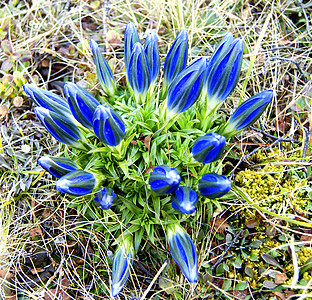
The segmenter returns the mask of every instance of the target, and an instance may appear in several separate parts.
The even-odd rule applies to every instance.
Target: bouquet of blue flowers
[[[200,57],[188,64],[188,33],[184,30],[179,32],[168,53],[160,76],[161,66],[156,32],[152,32],[147,35],[143,46],[134,25],[130,22],[126,27],[124,53],[127,88],[117,86],[112,72],[95,41],[90,42],[98,79],[105,95],[98,100],[90,93],[73,82],[66,82],[63,89],[66,99],[30,84],[24,84],[24,90],[37,106],[34,110],[37,117],[53,137],[71,149],[71,156],[63,157],[43,156],[38,161],[41,167],[57,178],[56,187],[58,192],[76,196],[84,196],[86,201],[91,201],[109,217],[114,212],[121,221],[109,231],[114,235],[116,248],[112,270],[111,293],[114,297],[120,293],[130,274],[135,256],[143,242],[154,244],[166,237],[171,255],[189,282],[193,283],[198,280],[197,255],[195,245],[180,221],[182,213],[191,218],[196,212],[196,203],[204,198],[215,201],[230,191],[232,186],[231,180],[222,174],[222,164],[216,162],[223,158],[227,141],[236,134],[257,121],[271,101],[274,93],[270,90],[263,91],[240,104],[228,120],[218,109],[236,86],[241,70],[243,54],[243,41],[230,33],[226,34],[210,58]],[[156,85],[159,77],[163,78],[162,85]]]

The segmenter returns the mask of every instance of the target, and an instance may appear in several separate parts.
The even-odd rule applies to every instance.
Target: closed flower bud
[[[79,140],[81,136],[81,133],[79,129],[73,122],[62,116],[54,112],[42,107],[35,107],[34,111],[36,115],[42,123],[52,136],[62,143],[74,146],[80,146]]]
[[[197,257],[196,250],[193,242],[187,233],[185,232],[181,226],[176,224],[174,225],[168,225],[167,232],[170,252],[173,259],[177,263],[181,270],[183,274],[189,282],[194,283],[198,280],[198,276]]]
[[[181,213],[192,214],[195,210],[195,202],[196,204],[198,198],[196,192],[190,188],[183,186],[179,186],[174,192],[174,194],[171,199],[172,199],[172,207],[181,211]]]
[[[145,43],[144,48],[147,59],[151,72],[151,81],[153,82],[157,80],[160,68],[160,61],[158,45],[158,39],[156,34],[153,30],[152,32],[148,34],[145,40]]]
[[[208,99],[208,103],[209,107],[213,108],[216,104],[225,100],[232,91],[233,91],[237,84],[241,70],[243,53],[243,43],[241,39],[233,39],[232,34],[227,34],[213,54],[208,64],[204,88]]]
[[[108,107],[103,105],[99,105],[96,109],[94,113],[93,120],[93,128],[96,135],[100,140],[103,143],[110,146],[117,146],[121,142],[124,137],[125,133],[125,127],[123,122],[119,115],[114,111]]]
[[[183,28],[178,34],[167,55],[165,60],[164,67],[164,80],[163,85],[168,86],[175,78],[186,66],[187,61],[188,43],[188,36],[187,32]]]
[[[125,69],[127,70],[134,44],[140,41],[137,30],[133,23],[131,22],[129,22],[126,27],[125,32],[125,38],[124,53],[125,65]]]
[[[200,58],[195,60],[192,64],[182,71],[173,81],[170,85],[168,90],[167,99],[167,106],[169,110],[175,113],[180,113],[186,110],[194,104],[201,94],[204,81],[205,74],[207,63],[207,58]]]
[[[126,237],[121,244],[115,254],[113,259],[112,278],[112,287],[111,285],[112,296],[115,297],[120,293],[128,278],[130,273],[130,267],[133,263],[134,254],[133,247],[131,239]]]
[[[163,166],[158,166],[154,168],[154,169],[150,174],[149,180],[149,184],[152,190],[156,193],[160,195],[164,195],[172,193],[179,185],[181,178],[178,172],[175,168],[171,168],[166,165],[161,165]]]
[[[84,127],[91,129],[93,128],[92,123],[94,112],[96,108],[100,103],[95,99],[93,95],[77,85],[71,82],[66,82],[64,86],[64,92],[66,96],[72,113],[76,120],[80,122]]]
[[[268,105],[271,101],[273,97],[273,90],[266,90],[250,98],[239,106],[230,118],[227,125],[226,124],[225,132],[229,132],[238,131],[251,125],[257,121]]]
[[[73,195],[79,196],[81,195],[85,195],[92,192],[96,182],[94,175],[92,173],[82,170],[75,170],[61,177],[56,183],[56,190],[62,193],[67,193]]]
[[[227,193],[231,190],[232,182],[232,181],[225,176],[223,175],[219,175],[215,173],[211,173],[201,176],[203,177],[199,180],[198,187],[199,190],[201,195],[206,197],[210,199],[213,199],[221,197]]]
[[[138,102],[143,102],[151,84],[151,72],[147,58],[145,54],[143,46],[139,43],[136,43],[133,48],[129,62],[127,73],[127,77],[131,88]]]
[[[113,202],[113,199],[117,196],[113,191],[111,188],[106,188],[106,187],[94,194],[95,197],[94,198],[95,201],[99,202],[100,205],[102,209],[108,209],[112,206]]]
[[[99,48],[97,44],[94,40],[90,40],[90,46],[92,53],[95,65],[96,65],[96,73],[101,86],[106,93],[110,95],[111,95],[115,94],[116,86],[115,80],[113,76],[112,72],[109,66],[101,53]]]
[[[72,118],[72,115],[68,104],[66,100],[56,94],[53,93],[40,88],[32,84],[25,84],[24,83],[23,88],[25,92],[35,103],[35,104],[39,106],[55,112],[59,114],[68,118]]]
[[[38,162],[41,167],[47,171],[52,175],[58,178],[60,178],[65,175],[71,172],[79,169],[79,168],[75,162],[67,158],[59,157],[44,156],[40,158],[39,158]]]
[[[194,145],[192,149],[192,153],[195,160],[199,162],[206,163],[214,162],[215,161],[221,158],[221,157],[223,153],[226,141],[226,138],[220,134],[212,132],[200,137],[196,140]]]

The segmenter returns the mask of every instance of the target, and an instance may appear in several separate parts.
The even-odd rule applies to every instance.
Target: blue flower
[[[96,66],[96,73],[102,88],[103,88],[106,93],[110,95],[114,95],[115,94],[116,86],[115,80],[113,76],[112,72],[109,66],[101,53],[97,43],[93,40],[90,40],[90,46],[95,64]]]
[[[217,133],[212,132],[200,137],[196,140],[194,145],[192,149],[192,153],[195,160],[199,162],[208,163],[215,161],[221,158],[221,157],[223,153],[226,141],[225,137]]]
[[[55,177],[60,178],[65,175],[71,172],[79,169],[79,168],[75,162],[70,159],[61,157],[44,156],[39,158],[38,162],[41,167],[46,170]]]
[[[201,94],[206,70],[207,62],[207,58],[200,58],[192,62],[192,64],[182,71],[172,82],[169,87],[167,97],[167,106],[169,110],[175,113],[180,113],[186,110],[194,104]]]
[[[229,132],[238,131],[247,127],[251,125],[257,121],[268,105],[271,101],[273,97],[273,90],[266,90],[250,98],[239,106],[230,118],[227,125],[226,124],[225,132]]]
[[[101,190],[100,190],[97,192],[95,194],[94,200],[99,202],[99,205],[100,203],[102,209],[108,209],[112,206],[113,202],[113,199],[117,196],[113,191],[111,188],[107,188],[105,187]]]
[[[126,27],[125,32],[125,40],[124,53],[125,65],[125,69],[128,70],[128,66],[130,59],[131,54],[133,49],[134,44],[140,41],[137,30],[133,23],[131,22],[129,22]]]
[[[173,194],[171,198],[172,200],[172,207],[181,211],[181,213],[192,214],[195,210],[195,202],[196,204],[198,198],[196,192],[190,188],[185,186],[179,186],[174,192],[174,196]]]
[[[130,268],[133,262],[134,254],[131,238],[124,238],[123,243],[119,247],[115,254],[113,259],[112,280],[112,287],[111,285],[112,296],[115,297],[120,293],[127,280],[129,276]]]
[[[237,84],[241,70],[243,53],[243,43],[241,39],[234,39],[232,34],[228,33],[223,39],[218,47],[214,52],[208,64],[204,87],[206,94],[209,107],[212,108],[218,103],[224,101],[232,91],[233,91]]]
[[[210,199],[213,199],[221,197],[230,191],[232,186],[232,181],[225,176],[214,173],[210,173],[202,176],[203,177],[199,180],[198,187],[199,190],[201,195],[206,197]]]
[[[92,94],[75,84],[71,82],[66,82],[64,86],[64,92],[66,96],[72,113],[76,120],[80,122],[84,127],[91,129],[93,128],[92,123],[93,115],[96,108],[100,103],[94,98]]]
[[[158,166],[154,168],[154,170],[150,173],[149,182],[151,189],[152,190],[156,193],[160,195],[164,195],[172,193],[178,186],[181,180],[181,178],[178,172],[175,168],[171,168],[166,165],[161,165],[163,166]]]
[[[114,111],[108,107],[103,105],[99,105],[96,109],[94,113],[93,120],[93,125],[94,131],[96,135],[100,140],[102,142],[107,145],[112,146],[117,146],[121,142],[124,137],[125,133],[125,127],[123,122],[119,115]]]
[[[55,112],[63,116],[71,119],[72,115],[68,104],[66,100],[59,96],[51,92],[42,89],[32,84],[25,84],[24,83],[23,88],[25,92],[35,103],[35,104],[39,106]]]
[[[169,85],[175,78],[185,67],[187,62],[188,42],[188,36],[187,32],[183,28],[178,34],[167,55],[165,60],[164,67],[164,77],[163,84],[168,87]]]
[[[52,136],[53,136],[62,143],[78,147],[80,146],[79,140],[81,137],[81,133],[79,129],[73,122],[66,118],[58,114],[43,107],[35,107],[34,111],[36,115]]]
[[[127,71],[127,77],[131,88],[138,102],[144,102],[147,93],[151,84],[151,71],[149,65],[143,46],[139,43],[135,43],[131,55]]]
[[[187,233],[178,224],[168,226],[167,231],[170,252],[173,258],[180,268],[182,272],[189,282],[194,283],[198,280],[198,276],[197,257],[196,250],[193,242]]]
[[[61,177],[56,183],[56,190],[62,193],[66,193],[77,196],[84,195],[91,193],[95,186],[96,181],[94,176],[92,173],[82,170],[75,170]]]
[[[147,59],[151,72],[151,81],[153,82],[157,80],[160,69],[160,61],[158,45],[158,39],[156,34],[153,30],[152,32],[148,34],[145,40],[145,43],[144,48]]]

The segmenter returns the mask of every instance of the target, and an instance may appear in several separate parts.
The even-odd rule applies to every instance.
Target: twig
[[[302,0],[299,0],[297,1],[304,15],[304,16],[306,23],[306,29],[308,34],[311,39],[312,39],[312,35],[310,30],[310,26],[309,19],[306,13],[306,11],[303,5]]]
[[[281,57],[277,56],[271,56],[273,57],[269,57],[263,64],[263,71],[265,74],[268,62],[277,59],[275,60],[286,61],[293,63],[296,67],[301,75],[303,76],[305,84],[307,81],[307,79],[300,66],[301,62],[296,62],[295,60],[288,58]]]
[[[272,51],[281,50],[287,49],[296,51],[303,52],[307,51],[307,49],[295,48],[297,47],[291,46],[279,46],[281,47],[265,48],[261,51],[261,53],[266,52]]]
[[[223,253],[215,264],[211,267],[211,271],[212,271],[223,261],[225,256],[230,249],[236,241],[243,231],[243,229],[241,229],[238,234],[236,234],[234,238],[231,242],[230,245],[227,246]]]
[[[311,134],[309,130],[303,126],[303,130],[305,131],[305,136],[303,149],[302,154],[302,158],[306,158],[307,152],[309,146],[310,136]]]

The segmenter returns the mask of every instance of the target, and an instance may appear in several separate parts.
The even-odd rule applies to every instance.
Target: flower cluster
[[[124,56],[128,90],[117,86],[111,70],[96,42],[90,40],[90,47],[93,55],[97,76],[105,95],[99,101],[90,93],[71,81],[64,84],[64,98],[29,84],[24,85],[25,93],[36,103],[35,114],[52,136],[72,149],[72,158],[44,156],[38,160],[40,166],[57,178],[56,185],[57,191],[75,196],[90,195],[85,198],[90,199],[104,210],[113,209],[117,204],[121,213],[121,224],[132,224],[126,232],[121,228],[113,228],[117,246],[113,261],[111,293],[114,297],[119,294],[129,277],[134,256],[138,250],[142,239],[155,243],[154,232],[162,228],[161,216],[167,223],[166,230],[170,253],[189,282],[194,283],[198,280],[197,257],[194,243],[175,217],[180,214],[195,214],[196,204],[201,197],[212,199],[220,198],[231,190],[232,183],[213,163],[222,158],[227,141],[235,134],[255,122],[270,103],[273,95],[271,90],[264,91],[244,102],[237,108],[226,123],[215,124],[216,114],[222,103],[235,88],[240,74],[243,54],[243,44],[241,39],[233,37],[231,33],[226,34],[210,58],[200,57],[194,60],[188,66],[188,33],[184,30],[179,32],[167,55],[163,69],[163,80],[161,90],[155,93],[156,83],[161,68],[158,46],[158,39],[155,32],[148,33],[143,46],[135,27],[131,22],[126,26],[125,37]],[[193,171],[201,175],[191,182],[185,180],[185,164],[194,166]],[[150,139],[143,150],[141,140],[145,137]],[[211,164],[210,173],[206,173],[203,164]],[[187,154],[190,141],[192,145],[191,153]],[[152,209],[146,204],[152,200]],[[171,196],[171,206],[166,204]],[[180,155],[186,155],[186,160],[182,159]],[[172,152],[172,164],[170,158]]]

